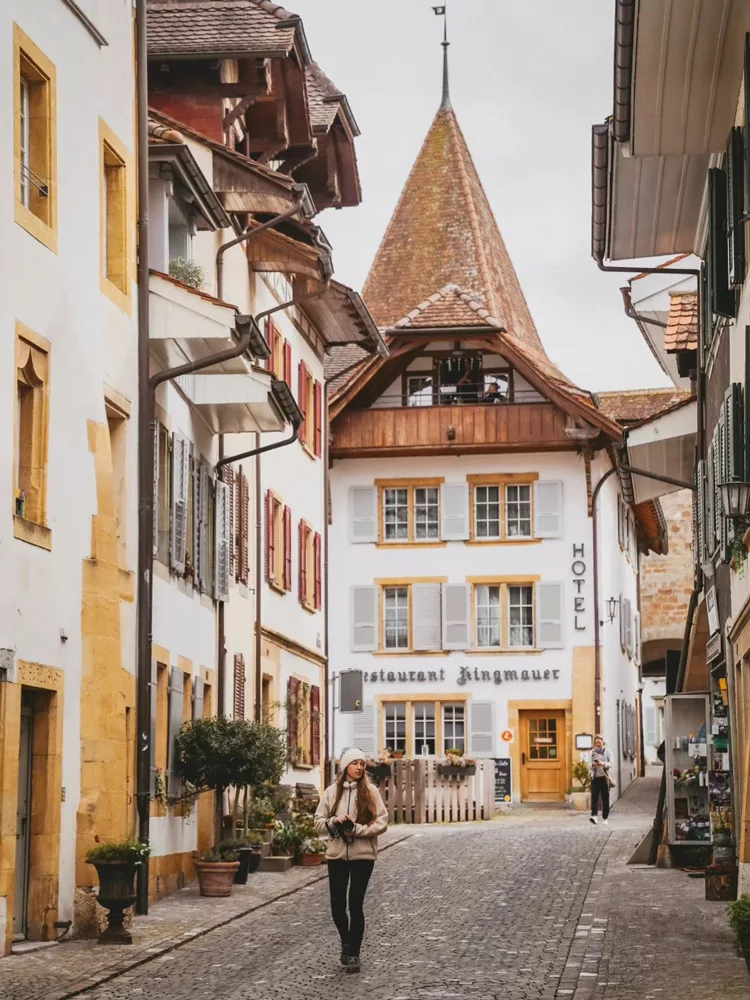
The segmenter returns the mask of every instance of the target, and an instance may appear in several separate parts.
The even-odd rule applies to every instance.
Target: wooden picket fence
[[[391,776],[377,780],[380,791],[388,810],[390,823],[452,823],[491,819],[495,812],[495,790],[494,761],[478,761],[476,774],[467,777],[440,775],[438,761],[427,759],[401,759],[393,762]]]

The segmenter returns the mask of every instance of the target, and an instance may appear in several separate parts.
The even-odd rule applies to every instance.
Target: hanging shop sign
[[[723,644],[721,632],[719,630],[709,638],[706,644],[706,656],[707,662],[711,663],[722,658],[723,654]]]
[[[456,682],[460,687],[472,683],[493,683],[498,686],[504,683],[523,682],[556,681],[560,678],[561,669],[505,669],[485,670],[474,667],[460,666],[455,676]],[[435,684],[447,680],[445,667],[438,670],[385,670],[363,671],[364,684],[378,683]]]
[[[584,543],[573,544],[573,561],[571,565],[572,580],[574,593],[573,599],[574,631],[585,631],[586,627],[584,619],[586,608],[584,591],[586,580],[587,566],[584,560],[585,554]]]

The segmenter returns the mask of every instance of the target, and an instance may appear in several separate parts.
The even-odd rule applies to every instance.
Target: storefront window
[[[435,703],[416,703],[414,707],[414,732],[415,756],[430,755],[435,755],[436,751],[435,724]]]
[[[386,703],[384,709],[385,747],[391,751],[406,753],[406,706],[402,703]]]

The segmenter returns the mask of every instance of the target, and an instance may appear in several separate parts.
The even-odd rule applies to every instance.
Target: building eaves
[[[501,330],[502,326],[489,312],[481,301],[472,293],[466,291],[457,285],[449,284],[427,298],[393,326],[393,332],[406,330],[475,327],[485,327],[492,330]]]
[[[284,57],[292,50],[300,20],[280,6],[261,0],[148,0],[148,54],[151,59],[178,58]]]
[[[615,141],[624,143],[629,141],[631,133],[632,96],[635,28],[636,16],[636,0],[616,0],[615,15],[614,82],[614,97],[612,126]]]
[[[657,389],[629,390],[596,393],[601,410],[621,425],[631,427],[663,415],[671,410],[690,402],[694,397],[690,392],[673,388]]]
[[[162,134],[162,138],[149,143],[149,159],[155,161],[169,161],[172,165],[172,169],[178,172],[180,179],[192,196],[194,206],[204,218],[207,228],[218,230],[231,227],[231,221],[188,146],[184,144],[184,139],[180,136],[179,141],[167,142],[163,137],[168,134],[175,134],[171,128]]]
[[[670,305],[664,341],[665,350],[670,353],[686,350],[691,351],[698,349],[698,314],[699,308],[697,292],[670,292]]]

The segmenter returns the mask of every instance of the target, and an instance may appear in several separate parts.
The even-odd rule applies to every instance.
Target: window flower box
[[[455,777],[467,777],[475,775],[477,769],[476,764],[457,765],[455,764],[438,764],[438,771],[442,776]]]
[[[380,780],[390,777],[392,773],[392,768],[390,763],[378,762],[374,762],[367,765],[367,773],[373,778]]]

